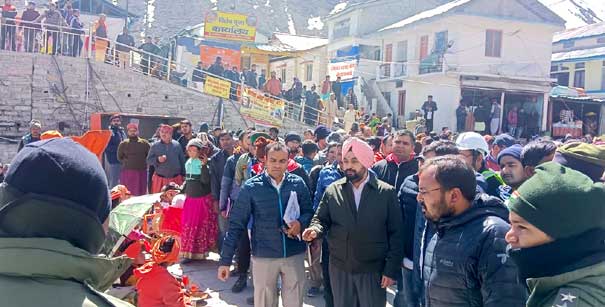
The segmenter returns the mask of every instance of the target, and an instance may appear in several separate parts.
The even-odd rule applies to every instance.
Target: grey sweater
[[[181,146],[177,141],[171,140],[171,144],[168,144],[158,141],[152,144],[147,159],[147,164],[155,166],[155,172],[158,176],[166,178],[172,178],[176,176],[184,174],[184,163],[185,165],[184,155]],[[163,155],[166,155],[167,159],[164,163],[159,163],[158,158]]]

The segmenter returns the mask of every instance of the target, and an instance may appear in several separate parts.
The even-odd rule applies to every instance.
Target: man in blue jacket
[[[121,142],[126,139],[126,134],[123,127],[121,125],[121,118],[120,114],[115,114],[110,117],[110,124],[109,128],[112,134],[109,142],[105,150],[106,164],[106,168],[107,170],[109,187],[114,187],[119,184],[119,181],[121,169],[121,164],[119,160],[117,155],[118,147]]]
[[[277,281],[281,275],[281,294],[284,307],[302,306],[304,289],[304,258],[307,244],[300,240],[301,230],[308,226],[313,214],[309,191],[301,177],[287,172],[288,162],[288,150],[284,144],[277,142],[268,145],[265,150],[266,156],[265,171],[261,174],[251,178],[243,185],[236,203],[231,210],[229,221],[229,230],[223,243],[218,278],[224,282],[229,278],[232,259],[240,237],[246,233],[248,223],[252,217],[251,238],[255,306],[275,307],[278,303]],[[296,197],[300,210],[300,217],[289,223],[284,222],[284,214],[291,197]]]

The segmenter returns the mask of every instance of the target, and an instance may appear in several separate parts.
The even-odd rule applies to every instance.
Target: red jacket
[[[138,294],[138,307],[191,307],[190,298],[185,293],[184,285],[168,272],[167,268],[156,264],[152,262],[149,262],[134,271],[135,276],[139,278],[136,287]]]

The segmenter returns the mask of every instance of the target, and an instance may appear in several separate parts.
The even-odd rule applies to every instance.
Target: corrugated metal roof
[[[563,31],[556,33],[553,37],[553,44],[564,40],[575,39],[594,36],[605,35],[605,22],[597,23],[576,28]]]
[[[432,18],[441,15],[450,11],[454,9],[467,4],[474,0],[456,0],[437,7],[433,9],[427,10],[415,15],[402,20],[398,22],[383,28],[379,30],[379,32],[389,30],[400,28],[404,27],[422,20]]]
[[[595,47],[597,48],[582,49],[563,52],[554,53],[551,58],[551,62],[559,62],[572,61],[597,57],[605,56],[605,47]]]

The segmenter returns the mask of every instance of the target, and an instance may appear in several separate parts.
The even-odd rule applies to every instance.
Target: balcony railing
[[[186,63],[177,63],[169,50],[162,51],[159,47],[155,48],[156,52],[148,52],[135,46],[127,46],[116,41],[91,35],[92,31],[92,24],[82,29],[78,29],[41,23],[23,22],[19,20],[2,19],[0,26],[5,34],[4,39],[0,39],[0,50],[28,53],[34,53],[84,58],[94,61],[111,65],[149,77],[159,79],[203,93],[206,77],[211,76],[231,83],[231,90],[230,99],[239,104],[242,100],[243,88],[248,86],[244,84],[243,79],[231,80],[223,76],[213,75],[205,69],[200,69]],[[326,112],[321,108],[315,108],[306,105],[304,96],[294,102],[278,97],[263,93],[264,96],[284,101],[285,117],[314,126],[321,123],[325,125],[327,118]]]
[[[383,80],[394,79],[408,76],[407,75],[407,63],[391,62],[393,63],[386,63],[382,64],[377,67],[377,80]]]
[[[424,59],[420,61],[419,70],[419,74],[427,74],[431,73],[442,72],[443,70],[443,54],[433,53]]]

